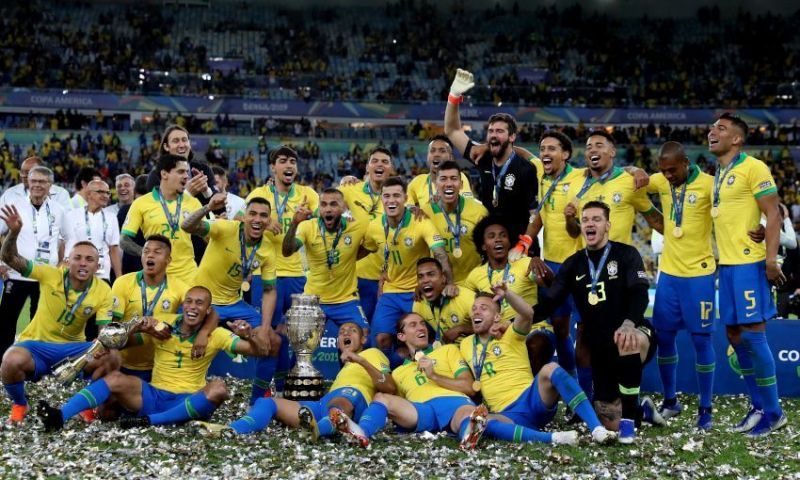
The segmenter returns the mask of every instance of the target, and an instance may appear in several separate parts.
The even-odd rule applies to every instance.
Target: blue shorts
[[[368,322],[371,322],[376,307],[379,284],[379,280],[371,280],[358,277],[357,284],[361,306]]]
[[[154,387],[148,382],[142,381],[142,409],[136,414],[140,417],[163,412],[176,406],[186,401],[193,394],[187,393],[174,393]]]
[[[574,303],[573,297],[570,295],[565,302],[553,310],[550,318],[559,317],[568,317],[571,315],[578,324],[581,320],[579,313]],[[557,274],[563,264],[545,260],[544,263],[552,270],[554,274]],[[539,297],[546,295],[548,289],[540,286],[539,289]]]
[[[697,277],[678,277],[661,272],[657,282],[652,320],[655,330],[676,331],[685,329],[691,333],[709,334],[715,331],[715,320],[716,316],[714,307],[715,287],[715,275],[711,274]]]
[[[759,323],[769,320],[777,315],[771,291],[766,275],[766,261],[756,262],[756,263],[740,265],[723,265],[719,267],[719,295],[718,306],[720,318],[726,326]]]
[[[244,320],[254,328],[259,327],[262,321],[262,316],[254,307],[248,304],[243,300],[239,300],[238,302],[228,305],[213,305],[214,309],[218,312],[221,325],[225,325],[224,321],[231,320],[240,319]]]
[[[372,321],[371,336],[373,341],[373,345],[376,345],[374,337],[381,333],[393,335],[396,333],[396,323],[401,316],[412,311],[414,294],[411,292],[407,293],[385,293],[380,296],[377,303],[376,308]]]
[[[23,348],[29,352],[33,359],[35,366],[34,375],[27,380],[35,381],[52,372],[52,367],[65,359],[85,353],[92,344],[92,342],[79,342],[59,343],[29,340],[14,344],[15,347]]]
[[[357,423],[360,419],[362,414],[367,407],[367,403],[362,395],[357,389],[348,387],[343,387],[329,392],[318,401],[304,401],[298,402],[302,405],[310,408],[314,416],[317,421],[328,416],[331,401],[336,398],[342,398],[353,404],[353,414],[351,418]]]
[[[120,372],[124,374],[136,377],[140,379],[145,382],[150,382],[152,378],[152,370],[137,370],[131,369],[124,367],[120,367]]]
[[[457,409],[466,405],[474,406],[475,404],[466,397],[456,396],[435,398],[425,402],[411,402],[418,414],[416,432],[422,432],[426,431],[430,432],[449,431],[450,423]]]
[[[278,277],[276,282],[277,296],[275,311],[272,322],[273,327],[282,324],[286,322],[284,315],[287,310],[291,307],[292,303],[291,294],[303,294],[306,281],[306,276],[299,276],[297,277]]]
[[[363,328],[369,328],[361,306],[357,300],[352,300],[347,302],[338,304],[319,304],[326,317],[326,321],[332,322],[338,327],[345,323],[350,322],[356,323]]]
[[[511,420],[515,424],[530,428],[541,429],[553,420],[557,410],[557,403],[550,407],[544,404],[538,391],[538,375],[534,380],[533,384],[525,390],[515,402],[508,406],[503,411],[495,412]]]

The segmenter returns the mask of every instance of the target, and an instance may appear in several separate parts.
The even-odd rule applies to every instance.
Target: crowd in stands
[[[275,9],[256,5],[225,3],[208,7],[135,5],[128,8],[92,3],[65,4],[49,0],[3,4],[0,17],[0,86],[81,89],[121,92],[159,92],[167,94],[227,94],[312,100],[442,101],[455,68],[462,67],[477,73],[473,101],[532,105],[741,106],[798,105],[799,44],[792,37],[800,26],[800,15],[755,15],[741,11],[722,15],[718,7],[701,7],[693,19],[614,18],[579,7],[495,7],[482,11],[436,5],[428,0],[400,0],[372,8]]]

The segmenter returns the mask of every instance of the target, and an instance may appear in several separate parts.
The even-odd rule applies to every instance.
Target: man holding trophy
[[[211,332],[205,353],[200,359],[191,358],[193,342],[211,311],[211,293],[204,287],[196,286],[187,291],[183,304],[183,313],[170,329],[154,317],[147,317],[136,327],[147,335],[129,336],[127,343],[152,342],[155,350],[152,382],[145,382],[141,378],[115,371],[92,383],[77,393],[59,409],[40,401],[38,412],[48,432],[63,428],[64,423],[79,412],[111,400],[118,402],[127,411],[135,413],[136,417],[123,418],[119,425],[124,428],[180,423],[193,419],[208,418],[228,397],[227,388],[221,378],[206,382],[207,371],[214,357],[221,351],[252,356],[262,356],[265,352],[265,346],[246,321],[227,322],[234,334],[219,326]]]
[[[1,208],[0,219],[6,223],[9,231],[0,251],[0,257],[6,264],[26,277],[39,281],[41,291],[37,311],[30,323],[20,335],[17,343],[7,350],[3,357],[0,373],[5,389],[13,403],[10,420],[14,422],[22,422],[28,410],[24,384],[25,380],[35,381],[52,371],[54,366],[67,358],[85,353],[92,343],[86,341],[84,330],[87,320],[95,314],[98,324],[111,320],[112,302],[111,287],[94,277],[99,265],[99,252],[91,242],[77,242],[72,249],[67,268],[38,264],[19,255],[17,248],[17,238],[23,225],[22,218],[14,205],[7,205]],[[90,359],[86,367],[86,372],[92,372],[95,378],[118,367],[119,359],[116,354]]]

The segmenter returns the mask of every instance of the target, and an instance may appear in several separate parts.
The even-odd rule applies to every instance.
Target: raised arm
[[[206,205],[190,214],[181,224],[181,228],[188,233],[193,235],[204,236],[208,231],[208,225],[202,221],[209,212],[225,208],[226,200],[226,195],[222,193],[218,193],[213,195]]]
[[[459,105],[463,99],[462,95],[474,86],[474,78],[472,73],[458,68],[453,82],[451,86],[445,113],[444,127],[445,133],[459,152],[463,154],[465,151],[469,142],[468,136],[463,132],[460,120]]]
[[[533,319],[533,307],[529,304],[520,296],[508,287],[506,283],[491,286],[498,299],[504,298],[517,314],[513,323],[513,327],[519,334],[526,334],[530,332]]]

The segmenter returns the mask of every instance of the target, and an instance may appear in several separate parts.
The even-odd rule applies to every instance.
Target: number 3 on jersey
[[[605,286],[603,281],[601,281],[597,283],[596,288],[596,293],[598,297],[598,302],[600,302],[605,301],[607,297],[606,298]],[[586,286],[589,291],[591,291],[591,284],[587,284]]]

